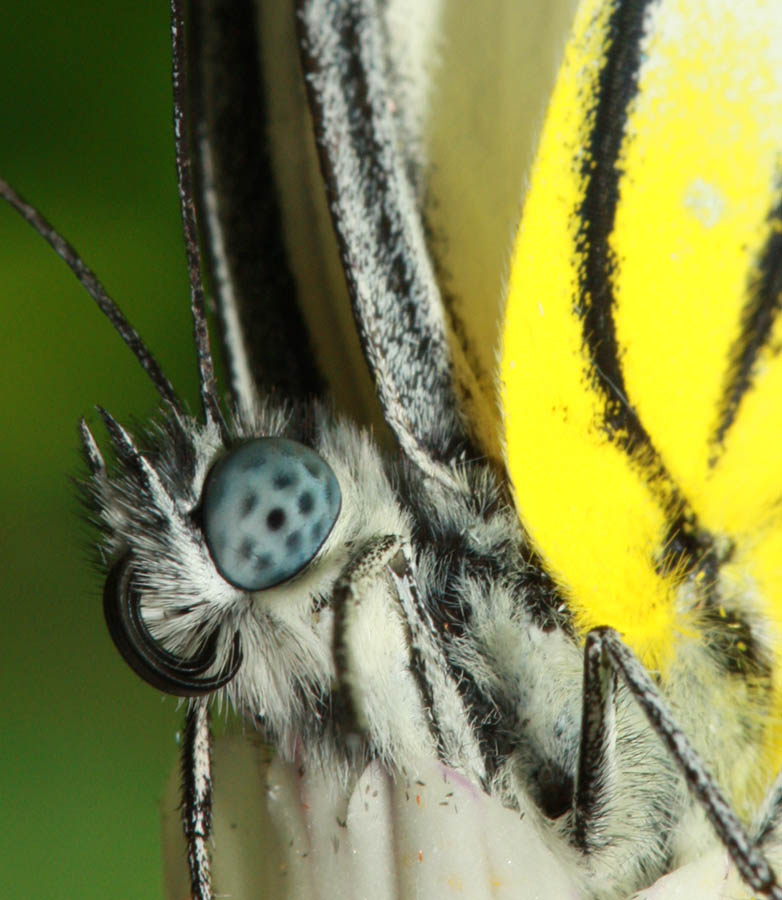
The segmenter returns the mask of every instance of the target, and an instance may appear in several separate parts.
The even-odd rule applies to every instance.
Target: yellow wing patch
[[[692,640],[697,617],[682,609],[680,585],[687,576],[704,581],[707,561],[719,560],[722,589],[733,583],[748,614],[768,623],[767,644],[779,672],[778,648],[782,642],[782,320],[782,26],[774,3],[601,3],[590,0],[580,8],[548,114],[514,252],[509,283],[501,374],[508,466],[520,515],[543,561],[559,585],[581,633],[603,624],[615,627],[650,667],[666,673],[681,640]]]

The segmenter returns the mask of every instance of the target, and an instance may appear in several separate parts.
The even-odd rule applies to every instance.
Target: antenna
[[[206,423],[216,423],[225,437],[227,431],[220,407],[210,346],[197,233],[188,125],[186,114],[187,94],[187,82],[185,56],[185,29],[183,3],[179,0],[171,0],[171,28],[173,68],[172,72],[175,154],[190,292],[195,344],[198,361],[201,397]]]
[[[164,401],[178,412],[183,413],[182,404],[159,364],[138,333],[129,322],[103,285],[82,259],[75,249],[48,221],[37,209],[25,201],[6,181],[0,178],[0,196],[14,209],[43,237],[70,268],[80,283],[87,291],[140,363]]]

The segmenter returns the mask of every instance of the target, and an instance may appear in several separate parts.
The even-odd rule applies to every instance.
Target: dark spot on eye
[[[262,554],[255,559],[254,566],[256,572],[263,572],[271,567],[273,560],[270,554]]]
[[[283,490],[295,485],[298,479],[296,478],[295,473],[279,472],[274,476],[273,483],[273,487],[278,490]]]
[[[285,522],[286,517],[283,509],[279,507],[276,507],[269,512],[266,520],[268,528],[272,531],[276,531],[280,529]]]
[[[251,539],[244,539],[240,545],[237,554],[241,560],[248,561],[253,556],[255,544]]]
[[[316,461],[308,459],[304,461],[304,466],[309,474],[314,478],[319,478],[321,474],[321,468]]]
[[[257,505],[258,501],[258,496],[254,493],[247,493],[242,500],[240,508],[240,518],[246,518],[254,509]]]
[[[195,524],[203,530],[207,546],[218,571],[229,583],[248,591],[263,590],[286,581],[304,568],[317,554],[335,523],[340,507],[340,489],[334,474],[326,462],[307,446],[287,439],[266,437],[248,441],[231,448],[212,468],[205,483],[202,503],[192,514]]]

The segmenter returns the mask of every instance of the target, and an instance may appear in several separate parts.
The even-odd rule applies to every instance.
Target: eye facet
[[[295,441],[281,438],[259,438],[237,447],[216,463],[206,481],[203,500],[203,524],[207,545],[219,572],[230,583],[244,590],[260,590],[272,587],[290,578],[300,571],[313,559],[331,531],[338,517],[341,504],[341,492],[334,472],[314,450]]]

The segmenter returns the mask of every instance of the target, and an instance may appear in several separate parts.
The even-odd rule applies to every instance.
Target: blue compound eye
[[[340,511],[341,492],[333,471],[315,451],[295,441],[279,438],[260,438],[239,446],[217,462],[209,474],[205,486],[203,500],[203,524],[207,545],[221,575],[235,586],[245,590],[259,590],[272,587],[290,578],[304,568],[315,556],[334,526]]]

